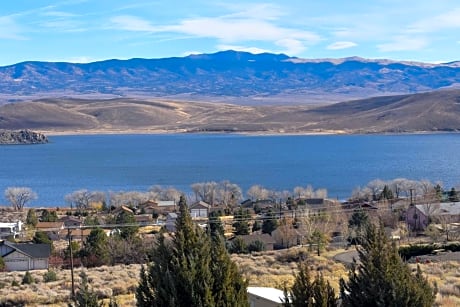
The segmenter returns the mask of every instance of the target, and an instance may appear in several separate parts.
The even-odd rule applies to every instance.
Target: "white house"
[[[251,307],[277,307],[283,305],[284,293],[283,291],[275,288],[263,287],[248,287],[247,289],[248,299]]]
[[[22,223],[23,222],[19,221],[15,223],[0,223],[0,239],[6,238],[12,236],[15,238],[17,237],[22,230]]]
[[[211,206],[205,202],[201,201],[200,201],[191,205],[189,209],[190,209],[190,213],[192,218],[206,218],[208,217],[208,213]]]
[[[48,269],[49,265],[49,258],[51,254],[51,244],[39,244],[25,243],[15,244],[5,241],[0,241],[0,256],[3,258],[7,271],[22,271],[37,270]]]

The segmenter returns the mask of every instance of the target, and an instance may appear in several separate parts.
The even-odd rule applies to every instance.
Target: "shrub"
[[[422,244],[424,245],[413,245],[401,247],[399,249],[399,253],[401,257],[403,260],[407,260],[411,258],[412,257],[424,255],[432,253],[434,250],[440,248],[439,246],[430,244],[431,245]]]
[[[50,282],[57,281],[57,277],[56,272],[52,270],[48,270],[47,272],[43,274],[43,279],[45,283]]]
[[[30,284],[34,283],[34,280],[32,276],[29,271],[27,271],[24,276],[22,282],[23,286],[25,284]]]
[[[5,262],[4,261],[2,257],[0,255],[0,272],[5,270],[6,268]]]
[[[250,243],[247,248],[249,252],[257,252],[264,251],[265,249],[265,245],[262,241],[258,240],[255,241]]]
[[[12,287],[19,287],[19,285],[18,281],[17,281],[14,279],[11,284]]]

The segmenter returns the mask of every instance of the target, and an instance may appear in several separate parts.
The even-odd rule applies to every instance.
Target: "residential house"
[[[152,215],[147,214],[143,214],[141,215],[136,215],[134,216],[136,223],[140,224],[141,225],[152,224],[153,222],[153,220]]]
[[[64,223],[62,222],[38,222],[35,228],[36,228],[37,231],[41,231],[46,233],[51,240],[58,240],[64,235]]]
[[[11,237],[15,238],[21,233],[22,229],[22,221],[18,221],[14,223],[0,223],[0,239]]]
[[[81,228],[77,229],[71,229],[70,231],[70,235],[73,241],[85,241],[86,239],[90,234],[92,230],[91,228]],[[68,239],[68,234],[66,231],[65,236],[63,239]]]
[[[166,215],[169,212],[174,212],[176,209],[175,201],[154,201],[150,200],[146,202],[141,204],[140,204],[138,209],[139,213],[152,214],[154,213]]]
[[[64,227],[72,227],[70,228],[80,227],[83,225],[83,221],[79,218],[72,216],[65,216],[60,219],[60,221],[64,223]]]
[[[250,307],[278,307],[283,306],[284,295],[283,291],[275,288],[261,287],[247,287],[247,291]]]
[[[460,202],[450,202],[446,203],[428,203],[424,204],[410,205],[406,212],[406,221],[409,227],[414,230],[425,230],[428,225],[432,222],[448,224],[460,222]]]
[[[271,234],[272,237],[275,243],[275,246],[281,248],[288,248],[293,246],[302,245],[307,243],[308,234],[308,230],[304,226],[300,224],[296,229],[293,225],[287,224],[289,225],[281,225],[276,228]]]
[[[118,207],[111,212],[115,215],[121,214],[119,213],[123,212],[133,214],[134,214],[133,210],[128,207],[124,205],[122,205]]]
[[[209,213],[210,208],[211,206],[205,202],[201,201],[197,201],[199,202],[196,202],[189,207],[190,213],[192,218],[207,218]]]
[[[241,203],[241,207],[248,209],[253,209],[256,213],[265,212],[276,207],[276,203],[274,200],[270,199],[259,199],[252,201],[254,200],[247,199]]]
[[[3,259],[7,271],[20,271],[39,270],[48,269],[49,265],[49,258],[51,254],[51,244],[38,244],[24,243],[16,244],[5,241],[0,241],[0,255]]]
[[[274,248],[275,240],[268,234],[260,234],[252,233],[254,234],[237,236],[237,237],[242,239],[245,243],[247,246],[257,241],[259,241],[263,243],[264,244],[265,250],[273,250]],[[233,241],[236,237],[232,239]]]

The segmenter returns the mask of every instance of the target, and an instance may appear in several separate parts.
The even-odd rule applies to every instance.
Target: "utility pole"
[[[67,228],[68,232],[69,250],[70,254],[71,270],[71,299],[74,300],[75,298],[75,292],[74,275],[74,271],[73,254],[72,243],[70,227]]]

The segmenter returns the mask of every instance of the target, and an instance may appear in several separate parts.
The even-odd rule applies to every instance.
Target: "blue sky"
[[[115,58],[124,59],[137,57],[156,58],[187,55],[191,53],[208,53],[230,49],[254,52],[271,52],[306,58],[335,58],[352,56],[433,62],[444,62],[460,60],[460,1],[456,0],[322,0],[246,1],[212,0],[155,1],[141,0],[130,1],[110,0],[15,0],[2,2],[0,8],[0,65],[7,65],[28,60],[86,62]]]

